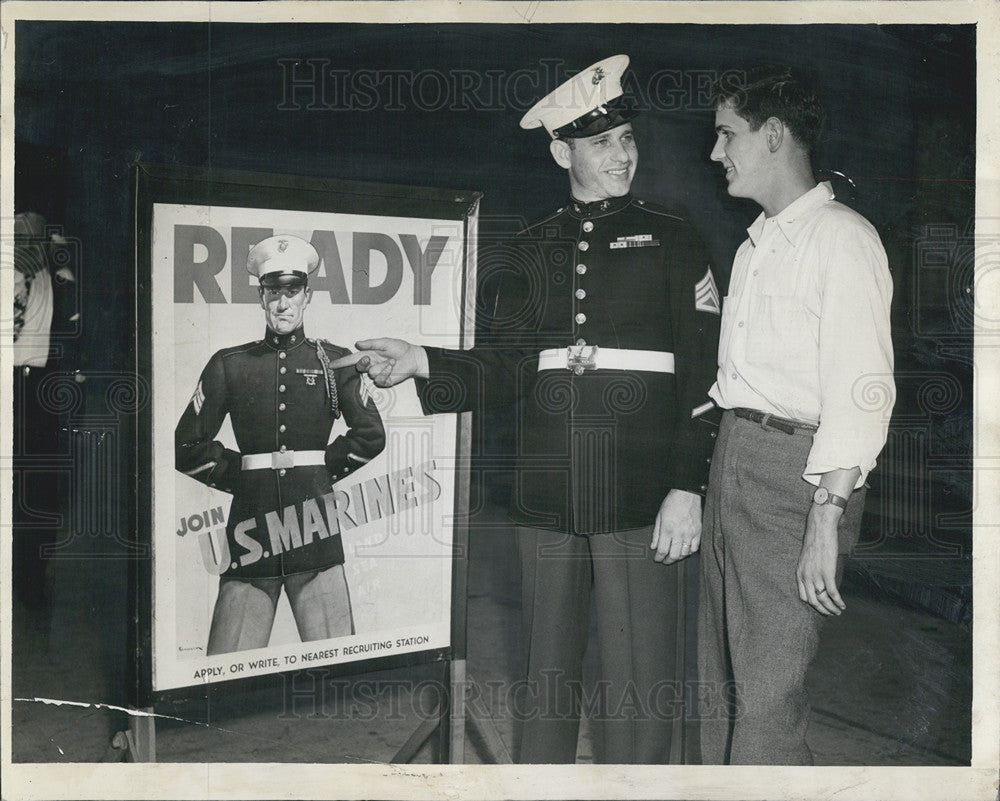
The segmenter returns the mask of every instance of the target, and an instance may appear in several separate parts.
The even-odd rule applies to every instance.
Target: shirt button
[[[745,322],[741,321],[738,323],[738,327],[742,328],[743,326],[744,328],[744,323]]]
[[[588,220],[584,222],[582,227],[584,231],[589,233],[593,230],[594,226],[593,222]]]
[[[578,346],[584,346],[586,345],[586,341],[582,338],[578,338],[575,344]]]
[[[586,322],[586,315],[583,313],[577,313],[574,318],[577,324],[582,324]]]
[[[586,298],[586,291],[582,288],[576,290],[574,294],[576,298],[581,300]]]
[[[589,247],[589,245],[586,241],[582,241],[578,243],[578,249],[581,251],[587,251]]]
[[[279,343],[279,339],[278,337],[274,337],[272,341],[273,341],[274,344],[278,344]]]
[[[706,484],[705,486],[704,484],[700,486],[700,488],[702,492],[706,492],[708,488]]]
[[[287,471],[283,468],[280,468],[278,472],[279,476],[285,476]]]
[[[281,366],[279,370],[279,373],[283,375],[287,372],[287,368],[285,366]]]
[[[279,392],[284,393],[286,390],[285,384],[284,386],[283,384],[279,386],[278,390]]]
[[[294,335],[290,337],[290,342],[294,344],[296,341],[296,335],[295,337]]]
[[[282,352],[279,352],[279,357],[280,359],[284,359],[286,358],[286,354],[284,351],[280,351]]]
[[[732,379],[735,380],[739,377],[738,376],[735,372],[731,376]]]
[[[754,276],[757,276],[759,271],[758,270],[754,270],[753,273]]]
[[[581,263],[576,265],[576,272],[581,275],[585,274],[587,271],[587,266]]]
[[[713,431],[711,431],[709,436],[713,439],[717,437],[717,432]]]
[[[283,423],[279,427],[279,433],[285,433],[286,431],[286,427]]]
[[[281,445],[279,449],[279,452],[283,453],[286,452],[287,448],[285,445]]]
[[[284,403],[280,403],[278,409],[279,407],[279,411],[284,411],[286,408],[286,404]]]

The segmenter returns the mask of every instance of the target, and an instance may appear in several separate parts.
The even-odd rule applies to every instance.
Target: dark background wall
[[[710,245],[722,276],[757,209],[750,203],[727,198],[721,169],[709,161],[714,125],[703,89],[718,71],[779,59],[813,72],[827,101],[828,123],[814,165],[851,177],[834,183],[840,195],[872,221],[884,238],[895,283],[894,326],[899,388],[896,419],[870,505],[870,537],[874,545],[918,537],[930,548],[967,556],[971,541],[972,237],[974,221],[975,114],[975,30],[973,26],[431,25],[78,23],[19,21],[16,27],[16,140],[60,166],[58,176],[28,169],[29,156],[19,162],[16,205],[21,210],[48,202],[55,221],[80,242],[79,283],[83,325],[69,352],[88,379],[84,419],[117,419],[116,452],[107,469],[87,480],[118,483],[110,488],[78,485],[77,492],[114,501],[118,510],[93,530],[112,537],[100,547],[114,555],[132,547],[132,477],[148,456],[136,453],[127,410],[108,408],[108,381],[135,368],[135,289],[128,178],[130,165],[138,161],[482,190],[481,226],[484,235],[539,218],[564,202],[568,182],[549,156],[545,134],[518,128],[521,113],[559,80],[601,58],[621,52],[632,56],[627,85],[645,111],[635,122],[641,155],[635,194],[685,209]],[[125,588],[122,561],[100,561],[110,597],[123,610]],[[505,441],[486,437],[485,451],[503,451]]]
[[[92,301],[84,340],[88,365],[114,368],[129,351],[131,268],[127,168],[136,160],[484,190],[483,224],[492,216],[516,215],[530,221],[552,210],[566,195],[566,178],[550,159],[543,133],[521,131],[517,123],[525,108],[557,80],[610,53],[627,52],[633,59],[627,85],[650,110],[637,120],[641,163],[635,193],[689,209],[724,271],[756,208],[726,197],[720,169],[708,160],[712,124],[703,89],[719,70],[780,58],[814,72],[828,102],[829,122],[815,165],[852,176],[858,188],[854,203],[891,242],[911,240],[922,223],[971,222],[975,127],[974,32],[972,26],[428,25],[274,25],[21,22],[17,26],[16,139],[61,150],[67,159],[65,225],[86,244],[84,279]],[[905,303],[909,254],[900,252],[893,265],[899,299]]]
[[[128,165],[137,160],[484,190],[483,216],[518,215],[530,221],[550,211],[566,194],[566,179],[547,154],[544,133],[521,131],[517,123],[526,106],[560,79],[609,53],[626,52],[633,59],[626,84],[648,112],[638,120],[642,164],[635,193],[687,207],[725,266],[756,208],[725,197],[720,169],[708,161],[712,124],[703,89],[718,71],[780,58],[814,72],[826,99],[830,119],[815,164],[853,177],[858,188],[855,204],[888,237],[920,223],[971,220],[975,122],[974,33],[972,26],[452,25],[272,25],[19,22],[17,26],[16,139],[66,152],[66,224],[87,243],[86,278],[92,291],[129,294]],[[94,338],[129,329],[125,304],[107,299],[88,331]],[[129,350],[112,346],[86,350],[111,367]],[[898,283],[905,265],[897,260],[893,269]]]

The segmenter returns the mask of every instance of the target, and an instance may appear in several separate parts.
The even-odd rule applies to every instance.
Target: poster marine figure
[[[207,655],[264,647],[268,643],[280,593],[285,590],[303,642],[355,633],[350,598],[343,567],[345,554],[339,530],[331,530],[335,515],[322,516],[320,503],[332,512],[336,499],[330,487],[384,450],[385,433],[381,418],[358,373],[349,367],[336,370],[331,363],[348,352],[344,348],[304,336],[304,316],[312,295],[307,276],[317,270],[321,258],[312,244],[296,236],[278,235],[253,245],[246,260],[246,271],[259,279],[260,304],[267,322],[264,338],[218,351],[210,359],[175,430],[176,468],[191,478],[234,495],[225,531],[229,564],[220,577],[207,648]],[[238,451],[231,449],[216,438],[227,414],[231,421]],[[349,431],[327,443],[334,422],[343,415]]]

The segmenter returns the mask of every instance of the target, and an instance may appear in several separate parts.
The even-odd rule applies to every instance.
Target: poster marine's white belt
[[[305,466],[316,466],[325,464],[325,450],[305,450],[299,451],[287,450],[266,453],[243,455],[241,462],[242,470],[269,469],[274,470]]]
[[[625,370],[668,373],[674,373],[674,354],[669,352],[608,348],[601,348],[597,346],[571,346],[566,348],[542,350],[539,354],[538,371],[558,369],[569,369],[579,374],[585,371],[604,369]]]

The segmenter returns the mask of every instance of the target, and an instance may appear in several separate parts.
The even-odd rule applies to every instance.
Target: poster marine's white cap
[[[264,239],[252,246],[248,254],[246,267],[248,272],[259,279],[261,286],[301,283],[305,282],[308,276],[317,270],[320,260],[318,252],[311,243],[297,236],[291,235],[277,235]]]
[[[628,55],[616,55],[593,64],[562,84],[534,105],[520,120],[521,128],[530,129],[544,126],[552,138],[579,138],[594,135],[618,126],[630,120],[638,112],[629,108],[625,100],[621,80],[623,74],[629,63]]]

